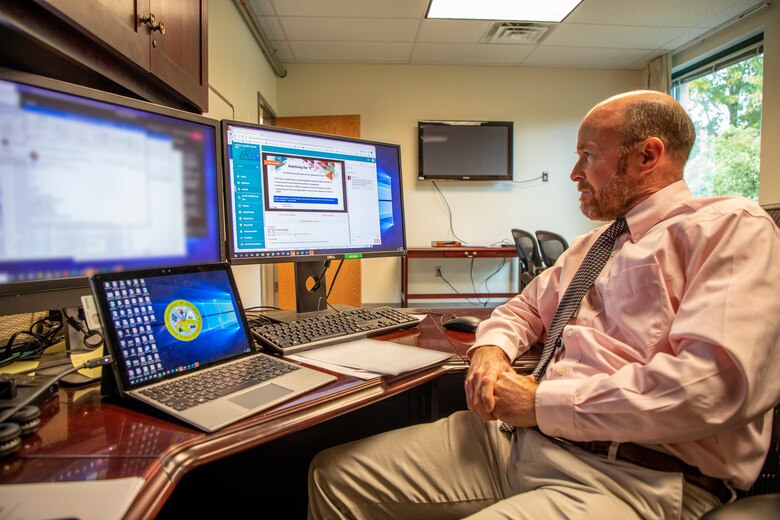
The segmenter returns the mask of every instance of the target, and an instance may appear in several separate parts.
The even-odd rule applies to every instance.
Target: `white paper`
[[[0,520],[36,520],[48,518],[77,518],[81,520],[104,520],[121,519],[126,512],[143,483],[143,479],[139,477],[124,478],[93,481],[53,483],[17,484],[0,485]]]
[[[382,341],[370,339],[360,339],[354,341],[311,350],[296,354],[306,362],[322,362],[384,374],[396,375],[421,369],[438,363],[450,358],[452,354],[444,352],[410,346],[388,341]]]
[[[286,359],[291,359],[296,361],[303,362],[309,365],[360,379],[367,380],[382,376],[383,374],[364,370],[351,368],[331,363],[313,360],[297,354],[292,354],[294,355],[285,356]]]

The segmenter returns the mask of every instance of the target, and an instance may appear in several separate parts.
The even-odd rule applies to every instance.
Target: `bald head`
[[[614,96],[598,104],[588,114],[584,120],[598,121],[600,125],[608,125],[618,133],[622,148],[625,150],[654,136],[661,140],[669,157],[681,170],[688,158],[694,143],[695,133],[692,121],[681,105],[672,96],[656,91],[633,91]]]

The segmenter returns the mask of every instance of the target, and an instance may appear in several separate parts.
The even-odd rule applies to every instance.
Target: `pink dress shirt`
[[[550,365],[537,391],[535,405],[539,428],[546,434],[577,441],[603,440],[658,445],[710,476],[721,478],[742,489],[748,488],[759,474],[770,443],[772,409],[780,400],[780,326],[780,232],[762,208],[742,198],[694,198],[682,180],[652,195],[626,214],[630,232],[618,238],[613,254],[563,333],[564,347]],[[593,242],[605,230],[604,226],[578,238],[554,265],[532,281],[522,293],[494,311],[490,319],[480,325],[475,346],[497,345],[513,359],[537,342],[542,342],[564,291]]]

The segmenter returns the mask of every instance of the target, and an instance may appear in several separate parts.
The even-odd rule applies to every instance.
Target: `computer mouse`
[[[479,324],[482,320],[472,316],[460,316],[446,320],[442,324],[447,330],[453,330],[465,332],[475,332]]]

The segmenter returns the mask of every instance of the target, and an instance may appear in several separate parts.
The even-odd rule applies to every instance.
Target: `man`
[[[577,239],[555,264],[479,326],[465,387],[469,410],[437,422],[383,434],[323,452],[313,461],[310,476],[310,517],[317,518],[567,518],[696,518],[732,496],[732,488],[747,489],[758,475],[768,449],[772,409],[780,400],[777,317],[780,313],[780,232],[761,208],[741,198],[693,198],[683,180],[683,168],[694,142],[693,124],[680,105],[664,93],[641,91],[614,96],[589,111],[578,132],[577,161],[570,176],[579,188],[582,212],[591,219],[616,221]],[[545,342],[552,357],[532,375],[515,375],[509,363],[536,342]],[[581,282],[580,266],[596,280]],[[566,294],[571,284],[573,294],[582,286],[583,299]],[[595,267],[591,253],[607,263]]]

